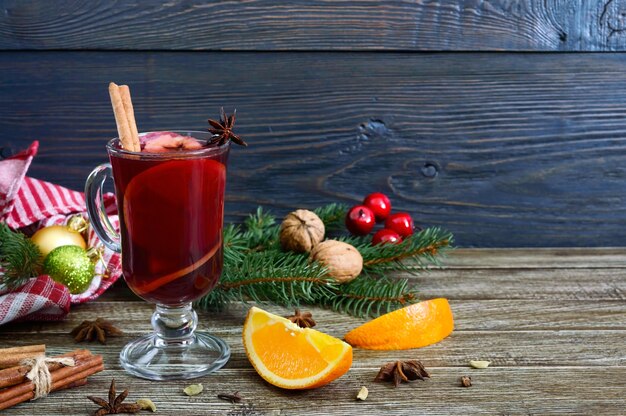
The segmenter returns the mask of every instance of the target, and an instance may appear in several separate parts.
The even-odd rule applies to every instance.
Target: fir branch
[[[230,224],[223,229],[223,247],[224,263],[228,265],[232,264],[236,264],[242,261],[245,257],[246,252],[249,247],[249,240],[242,232],[239,226]]]
[[[196,303],[202,308],[219,308],[232,301],[240,301],[244,302],[251,300],[261,303],[270,302],[286,306],[298,306],[300,301],[308,303],[319,303],[320,299],[332,297],[337,285],[328,276],[325,268],[316,263],[309,263],[307,257],[294,253],[285,253],[278,250],[269,250],[260,252],[249,252],[241,264],[226,266],[219,282],[212,292]]]
[[[5,223],[0,223],[0,267],[3,271],[0,280],[7,288],[12,289],[19,287],[23,284],[30,278],[38,275],[41,268],[41,254],[37,246],[23,234],[16,231],[12,231]]]
[[[443,250],[450,248],[452,241],[452,235],[436,227],[434,228],[428,228],[407,238],[400,245],[387,244],[380,246],[378,255],[371,258],[364,262],[364,267],[370,267],[378,264],[401,260],[423,255],[428,256],[433,256],[429,260],[434,261],[434,256],[438,254]]]
[[[337,203],[331,203],[317,208],[313,211],[323,222],[327,230],[331,230],[339,228],[343,225],[344,221],[346,215],[349,207],[345,204]]]
[[[242,236],[248,240],[248,249],[251,251],[259,251],[267,249],[278,244],[279,225],[276,224],[276,218],[267,212],[264,212],[263,208],[259,206],[255,214],[250,214],[248,218],[244,221],[245,231]]]
[[[376,316],[417,301],[415,290],[409,286],[407,279],[375,278],[363,275],[347,284],[338,284],[328,275],[326,269],[317,263],[309,263],[306,255],[276,251],[249,253],[242,264],[226,267],[218,284],[211,292],[196,303],[200,309],[220,309],[230,302],[246,302],[251,300],[260,303],[271,303],[287,307],[299,306],[300,302],[329,307],[334,310],[357,316]]]
[[[222,282],[219,286],[220,289],[228,291],[229,290],[236,289],[242,286],[253,285],[267,283],[301,282],[306,282],[311,283],[322,284],[327,285],[329,282],[324,278],[307,277],[297,276],[286,276],[284,277],[261,277],[233,282]]]
[[[252,231],[256,230],[263,231],[273,226],[276,222],[276,218],[272,215],[267,212],[264,212],[263,207],[259,206],[254,214],[249,214],[248,218],[244,222],[244,223],[248,231]]]
[[[407,304],[416,301],[415,291],[410,288],[406,279],[393,280],[384,278],[377,279],[367,276],[362,276],[347,284],[338,284],[328,275],[324,267],[315,262],[310,264],[306,255],[276,250],[248,253],[242,263],[225,266],[220,282],[211,292],[196,303],[200,309],[220,309],[230,302],[246,302],[250,300],[261,303],[271,303],[288,307],[299,306],[300,302],[310,304],[326,306],[335,310],[358,316],[377,316],[384,311],[390,311]]]
[[[366,316],[378,316],[385,313],[418,301],[416,290],[410,287],[407,279],[398,279],[392,280],[385,277],[381,278],[374,278],[370,276],[361,276],[356,279],[348,283],[339,286],[334,299],[330,302],[326,304],[336,311],[342,312],[361,317]]]
[[[437,228],[429,228],[411,236],[398,245],[372,246],[370,237],[339,237],[360,251],[364,259],[364,273],[352,282],[340,285],[328,276],[325,268],[315,262],[310,263],[307,255],[281,251],[278,239],[279,227],[274,216],[260,208],[247,218],[243,226],[228,225],[224,230],[224,270],[219,283],[211,292],[197,302],[197,306],[204,309],[218,309],[234,301],[246,302],[251,300],[261,303],[267,302],[288,307],[298,306],[300,302],[328,307],[334,310],[359,316],[375,316],[417,302],[416,290],[410,286],[408,279],[390,279],[383,276],[387,271],[404,270],[414,273],[431,265],[438,265],[438,259],[452,244],[452,235]],[[340,225],[348,208],[341,204],[331,204],[314,210],[327,226]]]
[[[439,266],[439,257],[452,247],[453,238],[451,234],[436,227],[431,227],[405,238],[401,244],[387,244],[372,246],[369,237],[342,237],[338,239],[353,245],[363,256],[365,272],[371,274],[383,274],[388,271],[401,270],[414,273],[431,265]]]

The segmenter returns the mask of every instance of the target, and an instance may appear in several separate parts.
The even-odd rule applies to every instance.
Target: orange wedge
[[[309,328],[301,328],[287,319],[267,312],[256,307],[252,307],[247,314],[243,329],[243,342],[248,359],[261,377],[271,384],[286,389],[310,389],[325,385],[345,374],[350,368],[352,361],[352,347],[339,339]]]
[[[345,336],[345,340],[351,345],[366,349],[379,350],[402,350],[422,347],[436,343],[447,337],[453,330],[454,326],[453,315],[447,299],[438,298],[417,303],[383,315],[360,326],[351,331]]]

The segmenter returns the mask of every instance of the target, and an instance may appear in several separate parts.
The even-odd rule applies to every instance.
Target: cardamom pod
[[[151,410],[151,412],[156,412],[156,406],[152,400],[143,398],[136,401],[136,404],[140,406],[142,410]]]
[[[362,386],[358,393],[356,397],[357,399],[363,401],[367,399],[368,395],[368,391],[367,387],[363,386]]]
[[[469,364],[470,364],[471,367],[478,369],[483,369],[487,368],[490,364],[490,361],[474,360],[470,360]]]
[[[203,386],[200,382],[199,384],[193,384],[188,386],[183,389],[183,392],[188,396],[194,396],[200,394],[203,390]]]

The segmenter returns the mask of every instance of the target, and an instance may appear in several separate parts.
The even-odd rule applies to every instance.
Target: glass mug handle
[[[85,192],[87,211],[92,226],[96,234],[106,247],[116,252],[121,252],[120,237],[110,222],[107,215],[104,207],[103,192],[103,186],[106,179],[111,176],[112,171],[111,164],[107,163],[98,166],[91,172],[86,181]]]

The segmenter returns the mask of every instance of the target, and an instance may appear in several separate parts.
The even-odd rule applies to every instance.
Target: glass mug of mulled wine
[[[124,150],[117,138],[109,141],[106,147],[110,162],[94,169],[87,179],[85,191],[88,212],[93,228],[106,247],[121,253],[123,276],[131,290],[146,301],[157,304],[152,319],[153,333],[132,341],[124,347],[120,354],[121,365],[131,374],[151,380],[184,379],[202,376],[221,368],[230,358],[230,349],[222,339],[206,333],[196,332],[197,316],[190,303],[211,291],[217,283],[222,271],[223,259],[222,237],[226,170],[230,142],[220,145],[206,145],[213,135],[204,132],[187,131],[155,132],[139,134],[143,150],[138,152]],[[114,183],[121,229],[118,235],[108,220],[102,199],[104,181],[112,175]],[[168,146],[172,141],[177,146]]]

